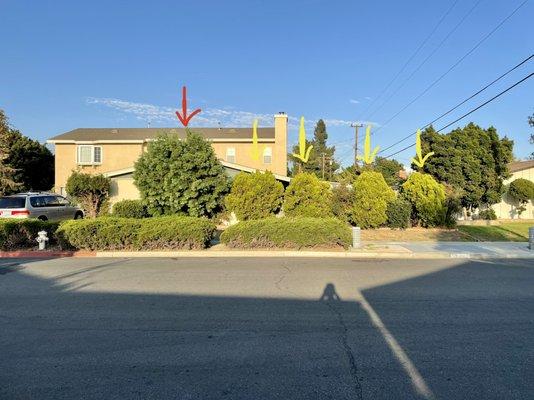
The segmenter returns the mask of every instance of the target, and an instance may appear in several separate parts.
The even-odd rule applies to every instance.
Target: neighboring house
[[[508,165],[509,170],[511,173],[511,177],[503,182],[508,185],[513,181],[519,178],[523,178],[534,182],[534,160],[529,160],[525,161],[514,161]],[[515,202],[505,193],[501,202],[492,206],[496,214],[498,219],[514,219],[518,218],[517,209],[518,204]],[[525,219],[534,219],[534,208],[531,201],[526,204],[526,210],[521,214],[520,218]]]
[[[64,194],[67,179],[74,170],[95,174],[101,173],[112,179],[111,201],[115,202],[124,199],[139,199],[139,193],[133,182],[132,176],[134,164],[147,147],[149,142],[154,140],[159,134],[167,132],[185,137],[186,133],[184,128],[80,128],[51,138],[47,142],[55,145],[55,192]],[[253,172],[255,170],[271,170],[279,180],[287,181],[287,114],[281,113],[274,116],[274,127],[258,128],[259,161],[253,158],[253,139],[252,128],[191,128],[191,131],[198,133],[211,142],[215,152],[230,175],[234,175],[239,171]]]

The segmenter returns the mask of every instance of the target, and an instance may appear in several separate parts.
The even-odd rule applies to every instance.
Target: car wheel
[[[82,219],[83,217],[83,213],[79,212],[77,212],[74,217],[75,220]]]
[[[38,220],[42,221],[46,221],[49,219],[45,216],[40,216],[39,215]]]

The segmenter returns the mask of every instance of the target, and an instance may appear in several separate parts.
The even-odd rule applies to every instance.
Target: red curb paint
[[[77,257],[95,257],[97,253],[86,251],[10,251],[6,252],[0,252],[0,258],[54,258]]]

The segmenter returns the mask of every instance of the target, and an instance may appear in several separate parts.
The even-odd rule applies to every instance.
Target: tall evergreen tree
[[[459,191],[461,204],[468,209],[494,204],[500,201],[504,189],[503,180],[510,176],[507,165],[513,158],[513,141],[505,137],[501,139],[494,127],[483,129],[473,123],[470,123],[463,128],[456,129],[447,134],[439,134],[431,127],[427,128],[421,136],[423,153],[435,152],[424,165],[424,171],[434,176],[438,181],[448,184]],[[414,171],[419,169],[416,165],[412,164]]]
[[[4,195],[16,190],[21,186],[15,179],[16,169],[9,165],[8,160],[10,156],[10,152],[9,139],[11,135],[10,129],[7,118],[3,110],[0,110],[0,195]]]
[[[17,130],[11,128],[8,140],[9,150],[9,157],[5,160],[11,167],[15,169],[14,179],[21,184],[19,190],[39,190],[44,191],[52,189],[54,185],[54,156],[47,147],[36,140],[30,139]]]
[[[335,146],[328,146],[327,143],[328,135],[325,122],[321,119],[317,123],[314,132],[314,138],[310,141],[306,141],[306,147],[313,146],[308,162],[304,163],[290,154],[290,158],[293,164],[292,175],[294,175],[298,172],[309,172],[314,174],[321,179],[329,180],[333,180],[333,175],[340,166],[334,158]],[[293,146],[293,153],[298,153],[298,146]]]

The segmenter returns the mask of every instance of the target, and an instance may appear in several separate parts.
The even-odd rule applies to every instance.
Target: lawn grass
[[[397,242],[437,241],[473,241],[473,238],[466,234],[455,229],[425,228],[413,227],[415,228],[401,229],[395,229],[385,228],[362,230],[361,233],[362,240],[366,242],[378,242],[382,241]]]
[[[528,241],[528,228],[533,226],[532,222],[507,222],[499,225],[487,226],[473,226],[463,225],[458,227],[458,230],[470,236],[479,241],[502,241],[523,242]]]

